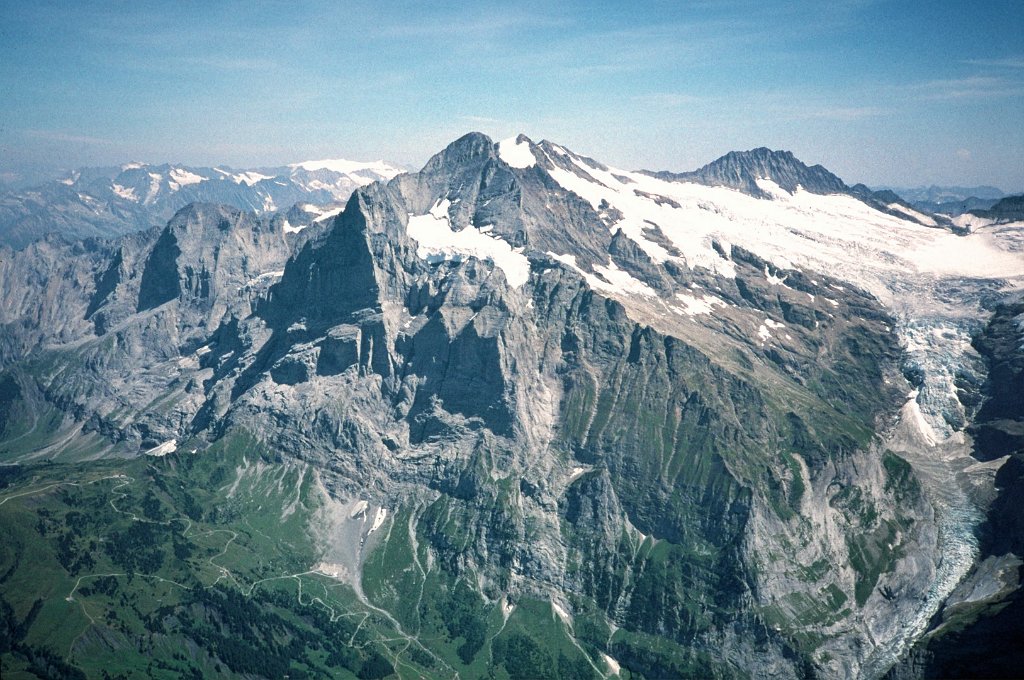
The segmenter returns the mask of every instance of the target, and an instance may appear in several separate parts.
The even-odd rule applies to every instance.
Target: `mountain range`
[[[1012,672],[1019,667],[1024,433],[1024,223],[1009,209],[960,221],[920,211],[894,194],[846,184],[827,170],[768,148],[730,154],[692,173],[625,171],[551,142],[470,133],[434,155],[420,171],[359,184],[341,212],[296,235],[291,213],[191,202],[161,225],[110,239],[47,238],[0,251],[0,505],[5,549],[0,556],[3,667],[44,677],[116,674],[384,677],[925,677]],[[156,205],[149,169],[131,168],[101,182],[121,201]],[[275,179],[193,181],[170,168],[159,175],[177,197],[206,184],[253,188]],[[329,170],[295,167],[287,177]]]
[[[933,185],[926,187],[904,188],[884,187],[880,190],[890,190],[897,194],[912,205],[915,209],[930,213],[936,213],[955,217],[969,212],[991,208],[996,202],[1006,196],[1003,191],[995,187],[985,185],[976,187],[942,186]]]
[[[293,206],[311,205],[319,209],[319,215],[341,206],[354,189],[380,179],[390,179],[402,170],[381,161],[365,163],[342,160],[305,161],[284,167],[237,170],[224,167],[211,168],[134,163],[112,168],[83,168],[66,177],[29,188],[0,194],[0,243],[19,249],[48,234],[55,233],[72,240],[90,237],[108,238],[164,224],[179,209],[193,202],[223,203],[259,213],[287,210]]]

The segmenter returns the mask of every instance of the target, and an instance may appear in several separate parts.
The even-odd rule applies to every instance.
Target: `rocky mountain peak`
[[[660,178],[681,181],[691,181],[712,186],[727,186],[761,198],[767,198],[771,195],[758,184],[758,180],[768,179],[792,194],[798,186],[807,191],[820,194],[847,193],[849,189],[841,179],[820,165],[808,166],[794,156],[793,152],[760,147],[746,151],[733,151],[693,172],[681,173],[660,172],[653,175]]]
[[[494,143],[487,135],[477,132],[470,132],[449,144],[446,148],[431,158],[424,167],[424,171],[431,171],[443,166],[448,166],[470,162],[476,162],[494,157]]]
[[[283,232],[273,227],[269,221],[260,221],[254,214],[224,205],[195,203],[179,210],[160,234],[143,268],[137,307],[139,311],[152,308],[174,299],[181,298],[205,306],[257,283],[261,277],[270,279],[279,274],[273,271],[287,256],[289,249]]]

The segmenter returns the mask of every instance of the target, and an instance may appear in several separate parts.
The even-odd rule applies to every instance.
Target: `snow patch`
[[[144,455],[159,457],[161,457],[174,452],[177,447],[177,443],[176,439],[171,439],[156,446],[144,452]]]
[[[548,255],[562,263],[567,265],[583,276],[591,288],[608,293],[617,294],[636,294],[648,297],[658,297],[657,292],[645,283],[633,277],[628,273],[618,268],[614,261],[609,259],[609,265],[598,265],[594,267],[594,273],[588,273],[578,266],[575,256],[570,254],[558,254],[548,251]]]
[[[112,186],[112,191],[120,197],[130,201],[137,202],[139,199],[135,192],[135,188],[127,188],[115,183]]]
[[[277,279],[283,277],[284,273],[284,270],[274,270],[276,271],[264,272],[251,279],[247,282],[246,286],[252,286],[267,280],[270,279]]]
[[[758,327],[757,335],[761,340],[763,345],[773,338],[770,330],[775,330],[785,328],[784,324],[775,321],[767,317],[762,324]]]
[[[322,212],[318,217],[314,219],[314,222],[319,223],[323,222],[340,214],[344,209],[341,207]]]
[[[512,167],[521,169],[531,167],[536,164],[536,159],[530,149],[530,145],[528,141],[517,142],[515,137],[500,141],[498,145],[499,157],[507,164]]]
[[[690,316],[694,316],[704,314],[711,314],[715,305],[727,307],[728,303],[717,297],[709,294],[701,298],[683,293],[678,293],[674,296],[686,306],[681,311]]]
[[[206,178],[181,168],[173,168],[170,172],[170,179],[180,187],[199,183],[206,180]]]
[[[159,174],[150,172],[148,175],[150,179],[150,184],[148,192],[144,202],[147,203],[151,202],[155,197],[159,191],[161,182],[163,178]]]
[[[529,261],[520,248],[514,248],[500,237],[481,232],[472,226],[456,232],[451,229],[448,212],[451,202],[447,199],[437,201],[426,215],[409,215],[407,233],[420,244],[416,254],[434,264],[447,260],[461,261],[462,257],[473,257],[483,260],[489,260],[504,273],[509,284],[516,289],[528,281],[530,268]]]
[[[934,227],[938,225],[936,221],[929,216],[912,209],[906,207],[898,203],[893,203],[886,206],[891,210],[901,213],[923,224]]]
[[[379,529],[384,522],[387,515],[387,510],[382,507],[377,509],[372,525],[367,534],[370,534]]]
[[[607,266],[597,264],[594,268],[594,272],[606,282],[606,287],[614,291],[624,293],[633,293],[648,297],[658,297],[657,292],[647,284],[635,278],[627,272],[619,268],[611,258]]]
[[[572,484],[576,480],[580,477],[587,472],[587,468],[581,467],[574,467],[571,472],[569,477],[566,483],[567,486]]]
[[[567,611],[558,603],[552,600],[551,602],[551,606],[554,613],[556,615],[567,625],[572,626],[571,618]]]
[[[350,512],[349,517],[350,519],[354,519],[363,514],[367,510],[369,503],[365,500],[360,500],[355,502]]]
[[[791,196],[791,194],[770,178],[759,178],[755,180],[755,184],[765,193],[776,199],[781,198],[787,198]],[[798,184],[797,188],[798,192],[801,188]]]
[[[788,277],[788,275],[784,276],[780,278],[769,271],[769,267],[765,264],[764,273],[767,280],[770,285],[783,285]]]
[[[248,171],[246,172],[233,175],[230,178],[237,184],[244,184],[248,186],[252,186],[259,182],[264,180],[273,179],[273,177],[265,175],[252,171]]]

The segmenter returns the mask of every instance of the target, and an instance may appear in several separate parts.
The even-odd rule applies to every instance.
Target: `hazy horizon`
[[[726,153],[763,146],[789,150],[809,165],[821,164],[850,184],[861,182],[874,186],[990,185],[1012,194],[1024,188],[1024,7],[1018,2],[991,2],[975,7],[956,2],[894,3],[854,0],[822,6],[812,3],[734,2],[656,3],[639,11],[609,3],[570,3],[554,9],[541,3],[462,3],[431,7],[398,4],[297,2],[251,5],[232,3],[113,8],[104,3],[0,5],[0,83],[7,95],[0,104],[0,173],[25,175],[136,161],[193,165],[278,166],[314,158],[381,159],[415,169],[460,135],[476,129],[498,140],[522,132],[537,141],[546,138],[620,168],[690,171]]]

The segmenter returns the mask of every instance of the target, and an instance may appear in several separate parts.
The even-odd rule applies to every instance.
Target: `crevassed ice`
[[[646,237],[643,231],[655,223],[689,265],[730,277],[736,275],[733,263],[712,249],[712,241],[732,243],[753,250],[779,268],[805,267],[825,272],[855,283],[887,302],[893,299],[890,281],[914,272],[944,276],[1014,277],[1024,275],[1024,264],[1020,255],[1003,249],[991,234],[979,233],[961,236],[878,211],[851,195],[817,195],[798,187],[791,195],[769,179],[758,179],[758,186],[774,199],[759,199],[730,188],[662,180],[641,173],[595,167],[570,154],[559,155],[562,162],[567,159],[575,166],[572,171],[555,166],[547,170],[559,185],[587,200],[596,210],[604,200],[624,215],[610,230],[622,229],[654,262],[662,262],[673,257],[664,247]]]

